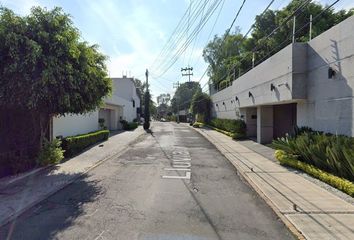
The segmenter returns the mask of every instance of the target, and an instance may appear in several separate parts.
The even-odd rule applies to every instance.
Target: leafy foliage
[[[210,125],[217,128],[228,132],[231,133],[233,138],[236,139],[242,139],[246,137],[246,133],[247,127],[246,129],[246,124],[243,120],[237,119],[221,119],[215,118],[217,119],[213,119],[210,121]]]
[[[204,59],[209,65],[208,75],[217,89],[226,87],[232,81],[242,74],[251,69],[252,63],[253,50],[256,49],[255,56],[255,65],[259,64],[267,58],[278,51],[290,43],[292,36],[292,20],[283,25],[288,17],[300,6],[305,2],[301,0],[292,0],[287,6],[280,10],[268,10],[262,15],[256,16],[254,27],[250,37],[243,37],[238,27],[233,33],[216,37],[204,48],[203,55]],[[354,9],[347,11],[343,10],[335,12],[333,8],[323,12],[320,18],[313,23],[312,36],[315,37],[354,14]],[[309,40],[309,26],[300,29],[308,23],[311,15],[315,16],[322,12],[326,7],[317,2],[310,2],[298,15],[296,19],[297,32],[296,37],[296,42],[305,42]],[[266,39],[265,39],[277,26],[281,26],[276,32]]]
[[[102,130],[94,132],[93,132],[86,134],[82,134],[80,135],[67,137],[63,139],[62,143],[62,147],[65,151],[65,157],[71,157],[79,153],[85,149],[86,148],[98,142],[103,141],[108,139],[109,135],[109,130]]]
[[[354,182],[354,139],[350,137],[333,135],[315,132],[304,132],[295,136],[289,136],[275,140],[274,140],[272,144],[274,148],[285,151],[287,153],[296,156],[298,160],[315,166],[325,171],[333,174],[337,176],[345,178]]]
[[[180,85],[177,89],[171,101],[172,111],[176,113],[177,113],[177,109],[182,110],[189,109],[191,104],[193,95],[199,90],[200,92],[201,90],[200,83],[196,82],[185,82]]]
[[[190,108],[190,111],[194,114],[202,115],[203,117],[202,122],[208,122],[210,118],[210,108],[211,100],[209,95],[199,90],[197,90],[193,96]]]
[[[137,128],[138,127],[138,123],[136,122],[127,122],[126,120],[122,120],[120,121],[122,125],[124,130],[133,130]]]
[[[144,97],[144,118],[145,122],[144,120],[143,128],[146,130],[150,128],[150,107],[151,97],[149,91],[146,91]]]
[[[282,165],[289,166],[294,168],[299,169],[316,178],[342,191],[353,197],[354,197],[354,183],[347,180],[343,178],[338,177],[324,171],[312,165],[305,163],[301,161],[297,160],[296,156],[288,155],[285,151],[279,150],[278,149],[275,153],[276,158],[277,158]]]
[[[81,41],[79,31],[74,27],[70,16],[64,13],[61,8],[55,8],[49,12],[46,8],[34,7],[28,16],[19,16],[7,8],[0,8],[0,105],[9,108],[19,108],[32,113],[32,120],[39,116],[39,126],[35,133],[39,135],[39,144],[42,148],[49,124],[50,117],[54,115],[64,115],[68,113],[80,114],[92,111],[99,107],[103,102],[103,97],[111,93],[111,81],[108,76],[105,64],[106,57],[98,52],[98,45],[90,45],[86,42]]]
[[[61,147],[61,141],[57,139],[55,139],[51,142],[45,140],[44,145],[39,154],[38,159],[38,164],[42,166],[46,166],[52,164],[57,164],[61,162],[61,161],[64,157],[64,152],[65,152]]]

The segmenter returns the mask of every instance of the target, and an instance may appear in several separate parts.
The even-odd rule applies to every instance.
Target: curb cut
[[[300,240],[306,240],[305,236],[298,230],[292,222],[285,217],[286,216],[279,211],[273,203],[259,188],[247,175],[240,170],[238,166],[233,163],[227,156],[225,156],[213,142],[209,140],[206,133],[205,133],[199,129],[194,129],[196,128],[190,127],[192,128],[200,134],[207,140],[216,147],[217,150],[235,167],[237,175],[238,175],[248,183],[256,193],[260,196],[279,218],[295,237]]]
[[[142,133],[132,140],[133,141],[128,142],[126,146],[100,160],[80,173],[73,177],[64,184],[56,189],[53,190],[29,204],[25,207],[9,216],[0,222],[0,228],[14,220],[28,210],[34,206],[45,200],[53,195],[59,191],[65,188],[70,185],[74,182],[79,179],[85,174],[90,171],[107,161],[113,158],[114,157],[118,157],[122,155],[124,153],[129,150],[131,144],[144,134],[146,132],[142,132]],[[50,166],[43,168],[42,170],[49,168]],[[33,176],[29,174],[27,177]],[[39,171],[35,173],[38,174]]]

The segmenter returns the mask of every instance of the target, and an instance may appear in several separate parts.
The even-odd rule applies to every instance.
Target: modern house
[[[316,130],[342,135],[354,136],[354,108],[353,104],[354,70],[354,17],[351,17],[328,30],[317,37],[306,43],[292,43],[262,63],[232,82],[231,86],[217,92],[210,86],[212,102],[212,116],[217,118],[242,119],[247,123],[247,136],[256,138],[259,143],[267,143],[292,131],[295,126],[306,126]]]
[[[58,117],[54,117],[52,123],[52,137],[62,136],[63,137],[86,133],[98,130],[100,126],[98,122],[100,118],[104,119],[104,125],[110,130],[118,130],[122,128],[120,120],[124,120],[131,122],[140,118],[140,97],[138,94],[134,79],[124,76],[121,78],[112,78],[113,88],[112,96],[108,97],[104,99],[105,104],[99,109],[87,114],[76,115],[76,114]]]

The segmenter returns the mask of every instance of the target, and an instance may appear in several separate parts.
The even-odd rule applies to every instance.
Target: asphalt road
[[[183,240],[236,239],[293,239],[292,235],[272,211],[256,193],[239,178],[233,166],[218,152],[216,148],[194,130],[185,125],[173,123],[153,123],[152,134],[147,134],[142,137],[121,156],[111,159],[94,169],[88,174],[31,209],[14,221],[0,230],[0,239],[87,239],[98,240],[108,239],[131,240]]]

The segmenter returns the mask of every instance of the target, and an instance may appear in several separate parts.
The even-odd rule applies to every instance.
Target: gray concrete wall
[[[213,104],[212,115],[222,118],[235,118],[236,115],[235,108],[253,107],[261,105],[292,102],[306,97],[305,91],[306,87],[306,82],[304,77],[306,69],[306,53],[307,48],[306,44],[297,43],[288,46],[264,62],[234,81],[231,86],[220,91],[212,95]],[[269,90],[272,83],[276,87],[274,91]],[[253,95],[249,98],[249,92]],[[237,95],[238,101],[234,100]]]
[[[354,84],[354,17],[351,17],[307,43],[296,43],[288,46],[264,62],[234,81],[231,86],[212,95],[212,117],[235,119],[243,115],[246,122],[250,120],[247,116],[247,109],[265,105],[275,105],[287,103],[297,103],[297,126],[308,126],[316,130],[354,136],[353,90]],[[336,75],[332,79],[328,78],[328,67],[334,68]],[[275,91],[270,91],[271,82],[276,86]],[[248,97],[251,91],[252,96]],[[239,101],[235,100],[236,95]]]
[[[317,37],[308,43],[307,64],[307,88],[306,93],[307,97],[307,101],[298,103],[297,108],[297,124],[301,126],[308,126],[314,129],[337,134],[354,135],[353,124],[353,98],[354,76],[354,17],[351,17]],[[336,71],[336,76],[330,80],[328,77],[328,68],[331,67]]]

